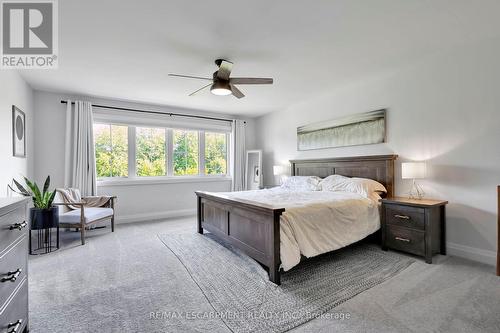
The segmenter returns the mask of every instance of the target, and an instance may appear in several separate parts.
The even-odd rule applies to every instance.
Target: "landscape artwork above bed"
[[[299,127],[297,129],[297,149],[300,151],[358,145],[373,144],[382,143],[386,141],[386,109],[383,109],[374,111],[356,114],[331,120]]]

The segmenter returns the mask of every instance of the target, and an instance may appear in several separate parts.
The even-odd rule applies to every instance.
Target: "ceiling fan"
[[[216,59],[215,64],[220,68],[214,73],[212,78],[185,75],[173,74],[167,74],[170,76],[206,80],[211,81],[211,82],[188,95],[192,96],[210,86],[211,93],[215,95],[233,95],[239,99],[246,96],[234,85],[237,84],[273,84],[273,78],[230,78],[231,71],[233,66],[233,63],[223,59]]]

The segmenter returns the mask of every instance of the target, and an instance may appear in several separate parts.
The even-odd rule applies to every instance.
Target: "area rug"
[[[214,313],[204,315],[220,318],[232,332],[284,332],[320,316],[332,315],[330,310],[360,293],[389,279],[408,267],[414,260],[392,252],[385,252],[373,245],[359,244],[306,260],[291,270],[282,274],[281,279],[282,284],[278,286],[269,281],[267,272],[255,261],[238,250],[208,234],[165,234],[158,235],[161,240],[178,258],[214,308]]]

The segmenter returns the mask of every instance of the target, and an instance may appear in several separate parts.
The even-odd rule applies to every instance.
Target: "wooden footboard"
[[[280,261],[280,216],[286,209],[279,208],[244,200],[231,199],[221,194],[197,191],[198,215],[198,232],[202,234],[205,229],[243,251],[248,255],[269,268],[269,280],[276,284],[280,285],[280,275],[279,271]]]

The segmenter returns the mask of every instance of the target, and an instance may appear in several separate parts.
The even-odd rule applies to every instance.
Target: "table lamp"
[[[280,178],[280,185],[282,184],[283,180],[283,176],[284,176],[286,171],[284,166],[278,165],[274,165],[273,168],[273,172],[274,176],[279,176]]]
[[[426,177],[426,162],[406,162],[402,164],[402,179],[412,179],[412,186],[409,192],[408,191],[409,198],[414,199],[422,199],[425,194],[420,185],[417,184],[415,180],[418,179],[422,179]]]

